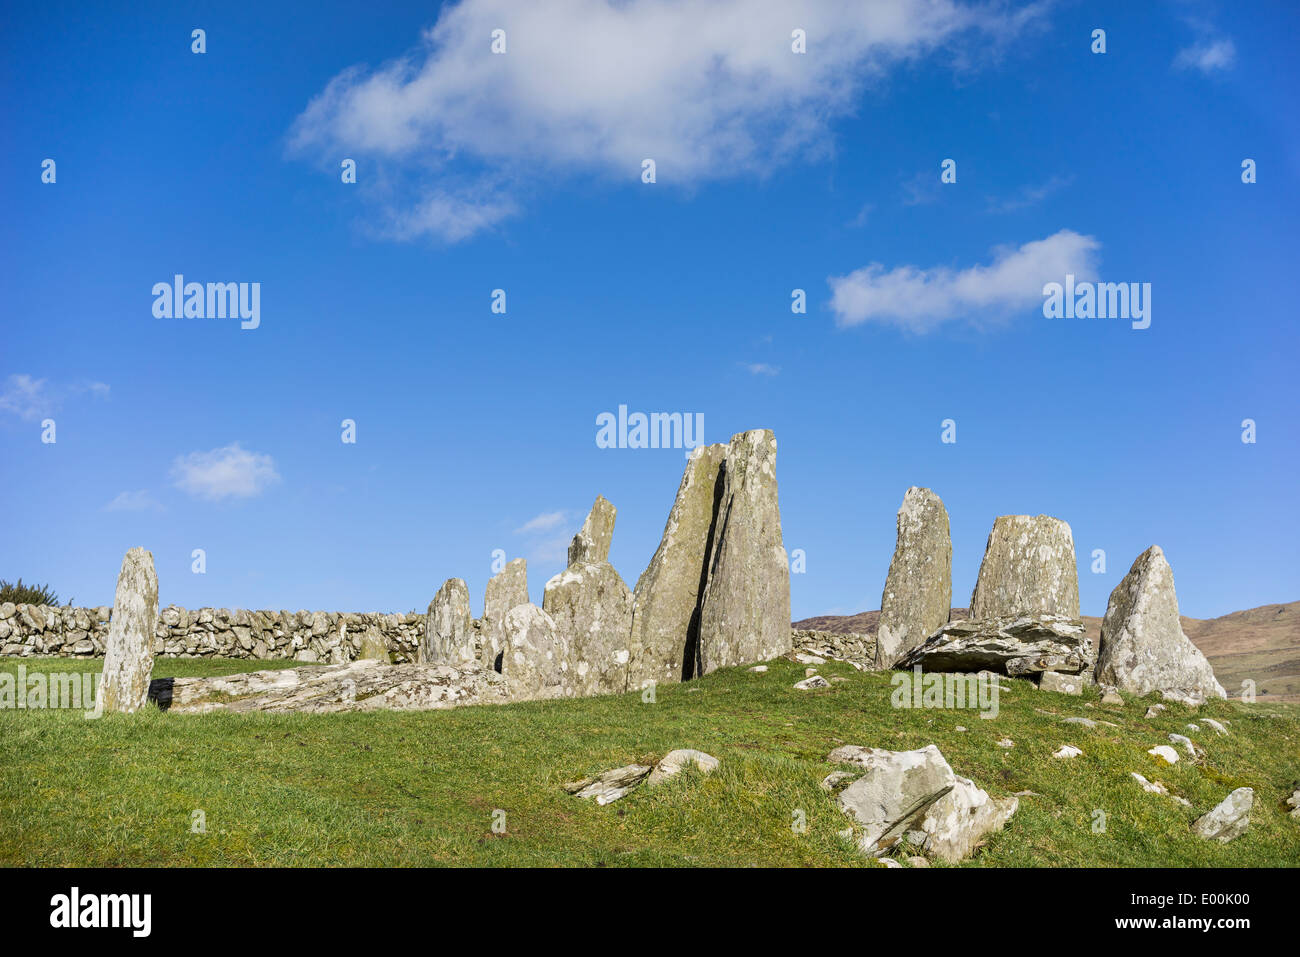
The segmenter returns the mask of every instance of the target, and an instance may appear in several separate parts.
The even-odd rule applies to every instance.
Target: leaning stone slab
[[[948,515],[939,497],[929,489],[912,487],[907,490],[897,516],[897,538],[882,597],[877,639],[877,667],[889,668],[904,654],[921,643],[949,620],[951,604],[951,544]]]
[[[478,661],[479,654],[474,645],[475,632],[472,628],[468,588],[463,579],[453,578],[446,581],[436,594],[428,609],[425,634],[420,646],[418,659],[421,663],[444,664],[455,666],[469,665]]]
[[[578,563],[596,563],[608,561],[609,554],[616,517],[616,508],[602,496],[598,495],[582,527],[570,544],[568,550],[568,565]]]
[[[670,752],[658,762],[648,778],[647,784],[652,787],[670,779],[692,765],[701,772],[707,774],[716,770],[720,763],[718,759],[701,751],[693,749],[677,749]]]
[[[777,443],[770,429],[739,433],[730,440],[723,470],[723,486],[715,522],[714,542],[701,604],[697,673],[704,674],[725,667],[769,660],[791,651],[789,569],[782,537],[775,470]]]
[[[1047,516],[1008,515],[997,517],[989,537],[969,610],[971,619],[1031,615],[1049,615],[1078,618],[1080,614],[1076,560],[1071,530],[1067,522]]]
[[[503,569],[489,580],[485,591],[484,612],[480,627],[480,664],[487,669],[498,669],[498,662],[506,646],[505,621],[506,614],[515,607],[529,603],[526,559],[518,558],[506,564]]]
[[[695,652],[699,635],[699,609],[714,532],[714,516],[723,487],[718,477],[728,449],[723,443],[692,449],[656,552],[635,585],[629,681],[631,688],[641,688],[646,681],[671,683],[693,675],[696,670]]]
[[[880,856],[890,849],[924,814],[929,807],[952,790],[956,783],[956,777],[936,746],[930,745],[920,750],[899,752],[850,746],[832,751],[827,760],[839,763],[852,763],[866,771],[836,797],[841,810],[861,826],[862,832],[858,846],[861,851],[872,856]]]
[[[1253,807],[1254,793],[1252,788],[1242,787],[1234,790],[1216,807],[1193,823],[1192,828],[1193,833],[1202,838],[1227,843],[1244,834],[1248,828],[1250,811]]]
[[[1172,699],[1195,705],[1208,697],[1226,698],[1226,693],[1217,680],[1207,658],[1182,632],[1172,571],[1160,547],[1152,546],[1138,557],[1128,573],[1111,594],[1102,624],[1096,668],[1097,682],[1115,686],[1122,691],[1140,696],[1158,692]]]
[[[557,632],[566,638],[569,646],[567,660],[576,694],[583,696],[606,693],[620,693],[628,689],[633,595],[611,564],[603,562],[574,564],[551,579],[545,587],[543,608],[554,621]]]
[[[961,619],[944,625],[923,644],[903,656],[895,667],[910,668],[919,665],[930,671],[972,671],[989,670],[1004,674],[1020,675],[1051,671],[1078,673],[1089,664],[1092,649],[1081,619],[1050,615],[1009,618],[981,619]]]
[[[957,864],[973,853],[989,833],[1001,829],[1018,808],[1018,798],[1013,796],[1002,799],[994,799],[968,779],[954,775],[954,785],[951,791],[929,806],[922,817],[919,829],[925,836],[921,845],[924,853],[950,864]]]
[[[158,584],[151,552],[141,548],[132,548],[125,555],[117,583],[98,694],[102,711],[134,712],[144,705],[148,699],[153,660],[153,642],[158,623]]]

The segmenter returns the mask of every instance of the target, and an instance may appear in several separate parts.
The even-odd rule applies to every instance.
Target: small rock
[[[1177,752],[1171,747],[1167,745],[1158,745],[1148,750],[1148,754],[1170,765],[1178,763],[1179,758]]]
[[[1285,802],[1286,806],[1290,808],[1289,816],[1296,819],[1300,819],[1300,787],[1297,787],[1290,797]]]
[[[1083,754],[1082,750],[1074,746],[1066,744],[1062,746],[1052,754],[1053,758],[1062,759],[1067,759],[1079,756]]]
[[[764,673],[768,671],[768,666],[764,665],[757,665],[747,669],[751,672],[756,673]]]
[[[720,762],[717,758],[700,751],[692,749],[678,749],[670,752],[658,762],[648,779],[648,785],[653,787],[677,775],[687,766],[693,764],[700,771],[706,774],[710,773],[718,767]]]
[[[1140,783],[1144,790],[1150,793],[1155,793],[1163,795],[1168,795],[1168,790],[1162,783],[1148,781],[1144,776],[1136,772],[1131,772],[1131,776]]]
[[[595,798],[597,804],[605,805],[617,800],[624,796],[640,784],[653,771],[650,766],[632,764],[604,772],[599,775],[563,785],[564,790],[581,798]]]
[[[1042,690],[1071,695],[1082,695],[1083,681],[1080,675],[1072,675],[1051,671],[1042,672],[1038,687]]]
[[[1062,723],[1075,724],[1089,728],[1093,728],[1097,727],[1098,722],[1092,719],[1084,717],[1073,716],[1062,719]]]
[[[820,786],[828,792],[833,792],[836,786],[845,780],[853,778],[857,776],[852,772],[838,770],[830,773],[820,782]]]
[[[829,682],[824,678],[816,674],[796,683],[793,687],[797,690],[809,690],[818,688],[829,687]]]
[[[819,665],[825,663],[825,659],[819,656],[801,652],[794,653],[794,661],[808,665]]]
[[[1199,756],[1199,750],[1195,744],[1186,736],[1174,733],[1169,733],[1169,739],[1171,743],[1183,746],[1189,755],[1194,759]]]
[[[966,727],[958,725],[960,726],[956,726],[954,730],[957,732],[965,732],[968,730]]]
[[[817,668],[810,667],[805,669],[805,673],[806,677],[811,677],[817,673]]]
[[[1216,807],[1192,824],[1192,832],[1202,838],[1226,843],[1244,834],[1249,825],[1249,815],[1253,805],[1253,788],[1243,787],[1233,791]]]
[[[1216,732],[1219,735],[1227,735],[1228,732],[1224,725],[1214,719],[1208,718],[1202,718],[1203,722]]]
[[[930,867],[930,863],[925,857],[918,855],[908,857],[907,859],[908,865],[914,868],[926,868]]]
[[[1200,728],[1198,724],[1192,723],[1188,723],[1186,726],[1187,730],[1194,732],[1199,732]]]
[[[876,860],[880,866],[887,868],[901,868],[901,864],[897,861],[890,858],[880,858]]]
[[[1159,716],[1163,712],[1167,710],[1167,706],[1163,704],[1154,704],[1150,706],[1145,714],[1145,719],[1152,719]]]
[[[1014,742],[1011,738],[1004,737],[997,742],[998,746],[1000,747],[1009,749],[1014,747]]]
[[[1101,699],[1101,703],[1108,705],[1123,705],[1124,701],[1118,691],[1108,688],[1102,694]]]

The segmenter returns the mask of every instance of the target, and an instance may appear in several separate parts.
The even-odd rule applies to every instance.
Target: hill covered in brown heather
[[[1210,619],[1180,618],[1184,632],[1208,658],[1220,682],[1233,697],[1239,697],[1244,679],[1255,680],[1258,697],[1273,700],[1300,700],[1300,601],[1283,604],[1271,604]],[[874,634],[878,626],[880,611],[872,610],[849,616],[817,616],[793,623],[793,627],[842,633]],[[1082,616],[1095,648],[1099,639],[1101,618]],[[952,608],[951,619],[966,617],[967,608]]]

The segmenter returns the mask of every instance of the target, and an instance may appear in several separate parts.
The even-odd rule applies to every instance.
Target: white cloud
[[[36,379],[26,374],[11,374],[6,379],[4,388],[0,393],[0,412],[8,413],[26,421],[34,421],[57,411],[66,400],[87,393],[99,398],[107,398],[111,389],[105,383],[90,381],[69,385],[52,385],[45,379]]]
[[[550,530],[556,528],[565,521],[566,513],[562,510],[542,513],[534,517],[515,530],[516,534],[524,534]]]
[[[1043,184],[1022,186],[1012,197],[1006,199],[988,198],[988,211],[995,213],[1003,213],[1016,211],[1038,205],[1045,199],[1074,181],[1072,176],[1053,175]]]
[[[247,498],[256,496],[280,479],[270,455],[244,450],[237,442],[228,446],[205,452],[194,452],[176,458],[171,469],[171,475],[177,487],[200,498],[216,501],[228,498]]]
[[[162,507],[146,489],[136,491],[123,491],[103,508],[107,511],[136,511],[161,510]]]
[[[383,231],[402,239],[428,233],[453,241],[492,226],[516,211],[509,180],[536,182],[541,169],[570,174],[599,173],[637,183],[643,158],[655,159],[659,183],[693,184],[714,177],[763,174],[794,157],[829,152],[829,122],[852,111],[863,86],[893,65],[948,46],[955,62],[1013,39],[1043,14],[1043,3],[1009,11],[1002,5],[943,0],[812,0],[794,11],[786,0],[726,0],[697,4],[663,0],[554,0],[545,4],[500,0],[465,0],[444,9],[413,52],[373,69],[353,67],[335,76],[296,119],[289,133],[289,150],[337,165],[338,155],[370,157],[377,182],[399,179],[392,170],[412,170],[417,181],[442,183],[454,171],[467,186],[420,199],[409,212],[389,206]],[[807,31],[807,54],[791,52],[793,28]],[[507,53],[491,53],[492,31],[506,30]]]
[[[1044,283],[1063,280],[1068,272],[1082,280],[1095,278],[1095,254],[1101,245],[1095,238],[1064,229],[1051,236],[1018,246],[995,249],[992,263],[956,270],[942,266],[926,269],[904,265],[888,271],[876,262],[843,276],[828,278],[832,291],[831,307],[840,326],[851,326],[870,321],[890,323],[924,332],[948,320],[963,318],[991,318],[1041,302]]]
[[[1226,38],[1209,39],[1179,50],[1173,62],[1175,69],[1196,69],[1208,74],[1218,70],[1230,69],[1236,62],[1236,47],[1231,38]]]
[[[753,375],[776,376],[779,372],[779,368],[770,365],[766,363],[742,363],[747,370]]]

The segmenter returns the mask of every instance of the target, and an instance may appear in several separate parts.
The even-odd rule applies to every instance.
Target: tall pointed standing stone
[[[888,668],[948,621],[951,607],[951,544],[948,514],[940,498],[928,488],[910,487],[897,514],[897,539],[881,602],[877,648],[877,667]]]
[[[1159,692],[1190,703],[1198,703],[1208,697],[1224,698],[1227,694],[1217,680],[1207,658],[1182,632],[1172,571],[1160,547],[1153,545],[1136,559],[1128,573],[1111,594],[1101,628],[1096,674],[1097,682],[1139,696]]]
[[[1078,619],[1080,613],[1076,557],[1070,526],[1064,521],[1047,516],[1005,515],[997,518],[990,534],[971,601],[969,618],[976,619],[1048,614]]]
[[[471,623],[468,588],[463,579],[453,578],[446,581],[436,594],[427,611],[425,634],[419,648],[418,659],[421,663],[443,664],[458,667],[478,661],[478,650],[474,646],[474,634]]]
[[[529,603],[526,559],[518,558],[508,563],[501,571],[490,579],[485,590],[484,611],[482,625],[482,646],[480,650],[480,665],[485,669],[499,669],[498,663],[506,646],[505,617],[512,608]]]
[[[616,518],[616,508],[602,496],[598,495],[582,527],[570,544],[568,550],[568,565],[579,563],[595,563],[608,561],[608,557]]]
[[[598,497],[581,531],[570,546],[570,556],[575,558],[565,571],[553,577],[545,586],[543,608],[553,621],[559,635],[567,639],[571,680],[579,695],[587,695],[626,691],[628,686],[633,595],[607,559],[614,525],[615,508],[602,497]]]
[[[792,648],[788,559],[782,540],[775,468],[777,443],[771,430],[753,430],[732,436],[723,467],[723,488],[715,519],[714,540],[701,607],[695,674],[707,674],[716,668],[772,659]]]
[[[715,515],[724,484],[718,480],[728,447],[724,443],[694,448],[688,460],[657,551],[636,584],[632,628],[632,660],[629,685],[639,689],[645,681],[676,682],[693,674],[699,630],[699,605],[707,574],[707,562],[712,546]]]
[[[153,661],[152,645],[158,621],[158,584],[151,552],[138,547],[129,550],[125,555],[117,583],[98,695],[101,710],[132,713],[143,706],[147,700]]]

